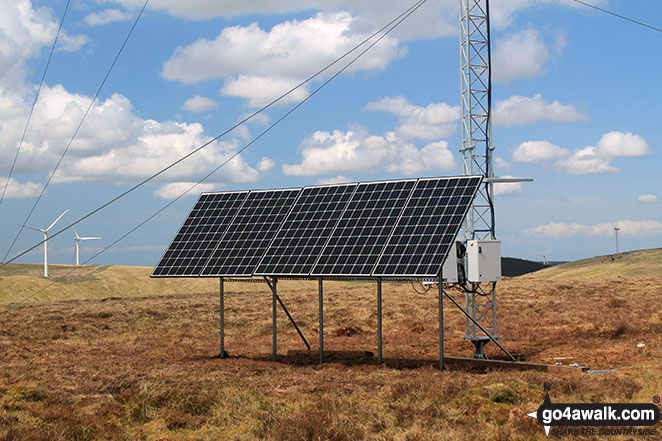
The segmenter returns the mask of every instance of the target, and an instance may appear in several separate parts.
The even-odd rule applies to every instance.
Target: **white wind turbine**
[[[80,237],[74,227],[75,238],[74,236],[75,244],[75,258],[76,266],[80,266],[79,259],[79,250],[80,246],[79,245],[81,240],[97,240],[102,238],[100,237]]]
[[[44,277],[48,278],[48,233],[51,228],[68,212],[68,208],[46,229],[42,229],[26,226],[24,227],[33,230],[42,232],[44,235]]]
[[[538,254],[539,257],[540,255],[543,259],[543,264],[545,265],[549,265],[549,262],[547,257],[551,249],[551,247],[543,254]]]

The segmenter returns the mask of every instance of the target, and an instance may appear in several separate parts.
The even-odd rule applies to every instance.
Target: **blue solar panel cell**
[[[403,180],[399,181],[364,183],[359,184],[342,215],[328,242],[322,251],[312,272],[312,276],[351,276],[356,277],[369,276],[381,253],[382,249],[389,237],[414,187],[416,180]]]
[[[198,276],[216,245],[228,228],[249,193],[248,191],[238,192],[216,193],[202,194],[198,200],[153,272],[151,276],[156,277]]]
[[[262,258],[272,240],[296,201],[301,189],[252,191],[233,220],[232,225],[217,243],[216,247],[201,273],[202,276],[252,276],[259,262]]]
[[[480,177],[470,176],[468,177],[420,179],[399,220],[398,224],[385,247],[377,265],[372,275],[385,277],[391,276],[432,277],[437,276],[456,237],[481,181]]]
[[[304,188],[299,198],[281,227],[256,271],[256,275],[309,275],[324,245],[328,240],[349,200],[356,189],[357,184],[343,184],[339,185],[310,187]]]

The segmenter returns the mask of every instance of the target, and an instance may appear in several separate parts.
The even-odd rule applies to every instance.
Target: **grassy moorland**
[[[287,355],[287,351],[304,347],[283,313],[279,310],[279,361],[271,362],[271,297],[265,285],[227,283],[225,307],[227,359],[218,359],[218,297],[216,280],[149,280],[147,268],[89,267],[23,303],[15,290],[30,294],[43,283],[35,269],[16,267],[0,275],[0,314],[0,440],[214,440],[545,440],[543,429],[525,414],[542,404],[544,382],[550,383],[553,402],[648,402],[662,391],[662,273],[619,270],[631,260],[649,268],[661,266],[659,256],[648,251],[624,255],[621,262],[593,262],[581,267],[555,267],[531,275],[505,280],[499,285],[499,312],[501,343],[522,360],[546,363],[580,363],[595,369],[618,369],[612,375],[564,375],[528,371],[498,370],[483,372],[435,370],[437,349],[437,305],[435,293],[417,294],[409,284],[384,285],[384,363],[378,365],[372,357],[339,356],[320,366],[312,360]],[[325,284],[325,347],[330,350],[375,351],[376,295],[374,284],[329,282]],[[315,350],[318,334],[316,282],[284,281],[278,285],[281,296]],[[464,318],[446,301],[446,348],[448,355],[471,355],[471,345],[462,339]],[[492,358],[503,358],[492,344],[487,348]],[[614,264],[612,273],[597,268]],[[633,439],[609,435],[608,440]]]

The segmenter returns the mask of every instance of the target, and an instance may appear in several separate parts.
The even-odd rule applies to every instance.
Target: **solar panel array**
[[[289,189],[203,194],[152,274],[156,277],[189,276],[205,276],[210,277],[268,275],[277,276],[324,277],[433,277],[437,276],[464,219],[482,179],[478,176],[464,176],[331,185]]]

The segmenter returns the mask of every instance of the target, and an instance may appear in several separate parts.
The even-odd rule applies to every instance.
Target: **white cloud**
[[[555,160],[555,166],[566,173],[576,175],[619,173],[619,169],[612,165],[613,159],[621,157],[635,157],[649,154],[651,150],[647,142],[640,136],[635,134],[614,131],[604,134],[595,146],[589,146],[573,151],[557,146],[546,141],[528,141],[521,144],[513,152],[513,161],[531,163]]]
[[[336,130],[332,133],[321,131],[316,132],[302,143],[303,162],[293,165],[283,164],[283,172],[287,175],[303,176],[326,175],[349,172],[362,173],[384,171],[406,175],[416,174],[431,169],[452,170],[457,164],[445,141],[430,143],[419,150],[415,145],[402,141],[394,132],[389,132],[383,136],[370,135],[365,129],[359,128],[345,132]]]
[[[494,196],[504,196],[511,195],[523,192],[523,183],[519,182],[515,182],[513,183],[495,183],[493,189],[494,187]],[[503,178],[513,178],[513,176],[504,175]]]
[[[117,183],[145,178],[178,159],[209,140],[201,125],[167,121],[160,122],[139,117],[126,97],[114,93],[109,98],[95,102],[59,170],[52,182],[96,182]],[[34,95],[34,89],[28,83],[23,70],[27,60],[40,54],[40,49],[52,43],[58,24],[49,9],[33,9],[29,1],[8,2],[0,0],[3,12],[0,16],[0,123],[2,130],[0,141],[0,158],[11,158],[15,155]],[[16,165],[15,176],[18,181],[26,181],[25,174],[47,174],[60,157],[91,101],[91,97],[70,92],[60,85],[44,84]],[[229,139],[214,143],[159,178],[161,183],[195,181],[215,164],[219,164],[236,152],[239,146],[239,139]],[[246,163],[242,157],[238,155],[214,177],[216,182],[244,182],[259,179],[260,171]],[[14,181],[10,185],[11,197],[28,197],[38,190],[38,185],[30,182],[19,184]]]
[[[0,64],[0,89],[11,90],[18,92],[33,93],[33,91],[25,86],[25,64],[27,60],[38,55],[41,48],[53,43],[59,24],[53,17],[51,10],[47,8],[34,8],[29,0],[0,0]],[[82,35],[70,36],[63,30],[59,37],[58,49],[70,51],[79,49],[89,39]]]
[[[328,185],[344,183],[352,182],[354,181],[350,178],[346,176],[342,175],[337,175],[337,176],[325,178],[318,179],[316,182],[317,185]]]
[[[610,158],[604,157],[599,155],[595,147],[589,146],[582,149],[576,150],[571,156],[556,163],[557,167],[569,174],[578,175],[595,174],[618,173],[619,169],[611,165]]]
[[[107,24],[112,22],[123,21],[129,20],[132,16],[130,13],[116,9],[110,8],[112,9],[105,9],[98,12],[93,12],[88,14],[83,20],[84,23],[89,26],[93,26]]]
[[[550,59],[550,54],[546,45],[540,37],[539,31],[533,28],[530,28],[523,31],[508,34],[504,38],[496,40],[494,46],[495,48],[492,54],[492,77],[495,82],[506,83],[512,80],[522,78],[529,79],[537,77],[542,74],[544,64]]]
[[[520,144],[513,152],[513,160],[517,162],[532,163],[565,157],[570,154],[569,150],[558,146],[544,140],[542,141],[527,141]]]
[[[170,58],[163,64],[162,76],[169,80],[191,83],[222,78],[225,82],[221,94],[246,98],[249,106],[256,107],[262,105],[279,96],[362,41],[368,34],[352,30],[356,18],[344,11],[320,12],[308,19],[286,21],[275,25],[269,30],[263,30],[256,22],[246,26],[225,27],[214,40],[200,39],[186,46],[178,47]],[[347,72],[381,70],[405,52],[396,38],[387,36],[349,68]],[[307,85],[287,98],[284,103],[299,101],[307,95]]]
[[[240,75],[236,78],[227,79],[224,86],[220,91],[221,95],[241,97],[248,100],[247,105],[250,107],[261,107],[269,103],[297,85],[300,81],[290,79],[249,75]],[[302,101],[308,96],[308,87],[302,86],[279,101],[276,105],[284,105]]]
[[[451,106],[445,103],[432,103],[425,107],[413,105],[405,97],[400,96],[396,97],[386,97],[379,101],[367,104],[366,109],[376,111],[385,111],[399,116],[399,125],[396,129],[397,135],[403,139],[412,139],[433,140],[448,136],[455,132],[460,115],[460,106]]]
[[[271,169],[275,166],[275,161],[272,159],[267,157],[263,157],[258,163],[257,165],[257,169],[261,172],[265,172]]]
[[[657,196],[653,194],[643,194],[638,197],[638,201],[642,203],[654,203],[659,201],[657,200],[659,200]]]
[[[662,235],[662,222],[651,220],[634,221],[632,220],[622,220],[615,224],[609,223],[603,223],[595,225],[587,225],[576,223],[552,223],[531,228],[525,230],[525,234],[533,236],[544,236],[558,238],[567,238],[575,236],[608,236],[614,234],[614,226],[617,225],[620,229],[619,234],[630,236],[645,236]]]
[[[176,198],[196,184],[194,182],[174,182],[163,185],[154,192],[154,195],[163,199],[171,200]],[[214,191],[218,184],[210,183],[201,183],[196,186],[183,197],[188,197],[197,196],[201,193]]]
[[[586,121],[588,118],[585,113],[578,110],[571,104],[563,104],[558,101],[554,101],[550,103],[539,94],[535,94],[533,97],[513,96],[505,100],[497,101],[494,110],[494,125],[510,126],[541,121],[565,122],[578,121]]]
[[[13,178],[10,178],[8,184],[6,175],[5,176],[0,177],[0,191],[4,190],[6,184],[7,187],[4,198],[21,198],[37,196],[40,192],[42,187],[41,185],[30,181],[23,183],[19,182]]]
[[[625,133],[614,131],[603,134],[597,145],[597,153],[602,156],[611,158],[622,157],[633,157],[642,156],[651,153],[648,143],[640,136],[629,132]]]
[[[495,168],[499,170],[508,170],[510,167],[510,163],[501,157],[496,157],[494,158]]]
[[[198,113],[208,111],[218,107],[218,102],[215,101],[207,97],[203,97],[199,95],[197,95],[185,101],[182,106],[182,109],[188,111],[192,113]]]
[[[212,79],[224,78],[239,74],[267,77],[304,78],[341,55],[365,38],[366,35],[349,32],[354,18],[349,13],[341,11],[333,13],[319,13],[309,19],[286,21],[276,25],[269,31],[262,30],[256,23],[246,26],[235,26],[224,28],[215,40],[200,39],[190,45],[177,48],[171,58],[164,63],[162,74],[165,79],[191,83]],[[399,55],[398,41],[391,37],[386,37],[349,70],[378,70],[384,68]]]

